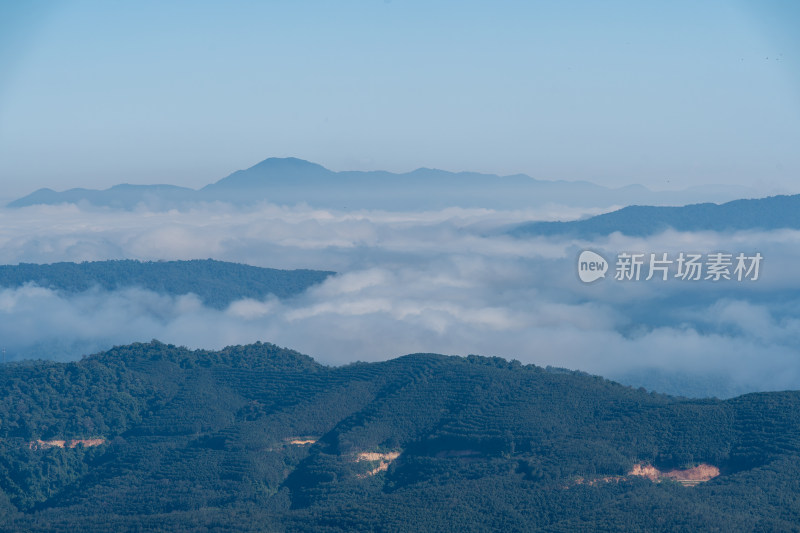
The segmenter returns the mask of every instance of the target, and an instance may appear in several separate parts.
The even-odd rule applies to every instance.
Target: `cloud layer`
[[[340,212],[264,205],[243,212],[223,205],[209,205],[185,212],[116,212],[66,206],[0,210],[0,263],[73,261],[130,258],[141,260],[211,258],[277,268],[316,268],[340,273],[292,300],[238,301],[221,311],[208,308],[192,295],[172,297],[133,288],[111,292],[92,291],[68,297],[36,286],[0,290],[0,335],[9,357],[74,358],[112,345],[154,339],[191,347],[214,348],[260,340],[289,346],[332,365],[359,360],[381,360],[412,352],[497,355],[537,364],[563,366],[616,377],[645,369],[697,377],[718,376],[733,384],[732,390],[800,388],[800,306],[797,302],[800,231],[732,234],[669,232],[646,239],[614,235],[592,242],[542,239],[515,240],[502,234],[503,228],[519,221],[585,215],[553,206],[539,211],[507,212],[456,209],[418,213]],[[753,282],[613,281],[613,263],[607,279],[583,285],[576,274],[577,255],[587,247],[612,260],[618,252],[760,252],[764,257],[760,280]]]

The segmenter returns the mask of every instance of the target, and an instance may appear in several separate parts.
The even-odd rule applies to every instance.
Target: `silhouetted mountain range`
[[[289,205],[305,203],[318,207],[341,209],[376,209],[399,210],[437,209],[446,207],[525,208],[553,203],[581,207],[604,207],[642,203],[662,205],[677,205],[695,201],[723,201],[752,195],[751,191],[743,187],[721,186],[694,187],[681,191],[654,192],[640,185],[610,188],[583,181],[562,181],[540,180],[521,174],[505,176],[467,172],[453,172],[423,168],[401,174],[379,171],[352,171],[334,172],[314,163],[294,158],[269,158],[245,170],[237,171],[217,182],[196,190],[168,185],[118,185],[105,190],[73,189],[62,192],[44,188],[8,204],[11,208],[40,204],[81,203],[114,208],[133,209],[141,205],[156,209],[179,208],[198,202],[226,202],[243,205],[265,202]]]
[[[312,285],[320,283],[334,273],[327,271],[303,270],[280,270],[206,259],[202,260],[143,262],[132,260],[115,260],[77,263],[67,262],[48,264],[36,264],[0,265],[0,287],[18,287],[28,283],[70,294],[86,291],[96,287],[105,290],[114,290],[134,287],[171,295],[196,294],[206,305],[221,309],[236,300],[245,298],[264,299],[269,295],[284,298],[299,294]]]
[[[689,205],[680,207],[646,206],[633,205],[611,212],[576,221],[554,222],[533,222],[520,225],[511,230],[511,234],[518,237],[533,236],[568,236],[588,239],[617,232],[632,236],[648,236],[670,229],[681,231],[717,231],[724,232],[744,230],[800,229],[800,195],[782,195],[764,198],[736,200],[719,205],[710,203]]]

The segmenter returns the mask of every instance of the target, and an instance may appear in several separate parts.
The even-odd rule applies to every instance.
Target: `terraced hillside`
[[[0,526],[10,530],[75,531],[144,530],[439,531],[457,528],[469,531],[683,530],[756,531],[794,530],[800,521],[800,392],[753,394],[726,401],[681,399],[636,390],[587,374],[558,372],[494,358],[414,354],[381,363],[326,367],[299,353],[267,344],[231,347],[218,352],[194,351],[155,342],[121,347],[69,364],[44,362],[7,364],[0,378]]]

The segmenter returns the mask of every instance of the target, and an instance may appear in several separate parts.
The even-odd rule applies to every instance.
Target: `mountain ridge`
[[[105,290],[116,290],[124,288],[139,288],[176,296],[194,293],[207,305],[217,309],[222,309],[235,300],[246,298],[263,299],[270,295],[280,298],[286,298],[299,294],[311,286],[322,282],[335,272],[302,269],[290,270],[281,270],[208,259],[169,261],[142,261],[126,259],[122,260],[90,261],[80,263],[64,262],[45,264],[22,263],[15,265],[0,265],[0,287],[17,288],[29,283],[69,294],[83,292],[96,287]]]
[[[267,343],[228,347],[219,351],[193,350],[154,341],[123,346],[70,363],[8,364],[0,375],[0,391],[8,400],[0,405],[0,528],[36,531],[165,529],[183,531],[202,529],[241,531],[285,530],[312,531],[393,530],[440,531],[457,522],[466,530],[560,531],[593,530],[665,531],[706,529],[711,523],[723,530],[790,530],[800,517],[800,503],[779,496],[800,489],[800,391],[751,394],[728,400],[692,400],[649,393],[578,372],[553,371],[495,357],[412,354],[383,362],[327,367],[307,356]],[[680,473],[702,471],[709,475],[682,478]],[[88,445],[58,446],[61,441]]]
[[[678,231],[732,231],[747,230],[800,229],[800,194],[794,195],[779,195],[755,199],[739,199],[721,204],[701,203],[677,207],[632,205],[607,213],[575,221],[526,223],[515,226],[509,233],[515,237],[538,236],[566,236],[591,239],[617,232],[631,236],[648,236],[671,229]]]
[[[332,171],[318,164],[296,158],[268,158],[248,168],[236,171],[197,190],[169,185],[139,185],[115,186],[102,190],[73,188],[59,193],[51,189],[41,189],[7,204],[11,209],[41,204],[79,203],[122,209],[135,209],[142,206],[158,209],[181,208],[200,202],[228,202],[238,205],[252,205],[262,201],[289,206],[304,203],[317,207],[344,209],[377,209],[400,210],[439,209],[446,207],[523,208],[548,204],[560,204],[581,207],[607,207],[645,202],[661,204],[681,204],[698,198],[711,201],[727,200],[753,194],[749,189],[729,186],[710,186],[700,190],[654,192],[639,184],[611,188],[585,181],[549,180],[536,179],[524,174],[504,176],[463,171],[455,172],[422,167],[406,173],[394,173],[386,171]]]

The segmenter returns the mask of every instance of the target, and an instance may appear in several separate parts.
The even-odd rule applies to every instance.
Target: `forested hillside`
[[[517,237],[544,236],[561,236],[591,239],[617,232],[632,236],[648,236],[671,229],[682,232],[695,231],[711,231],[728,232],[753,230],[800,229],[800,195],[780,195],[764,198],[735,200],[719,205],[711,203],[694,204],[674,207],[647,205],[630,205],[618,210],[580,220],[560,222],[544,221],[526,223],[511,229],[510,234]]]
[[[698,531],[796,531],[800,513],[800,392],[752,394],[726,401],[679,399],[625,387],[595,376],[539,368],[495,358],[415,354],[381,363],[326,367],[299,353],[267,344],[231,347],[218,352],[194,351],[155,342],[120,347],[73,363],[29,362],[4,365],[0,379],[0,520],[6,530],[75,531],[151,530],[429,531],[456,530],[549,531]]]
[[[137,287],[171,295],[196,294],[208,305],[222,309],[234,300],[245,298],[261,299],[271,294],[281,298],[288,297],[300,293],[312,285],[321,282],[334,272],[307,270],[280,270],[219,261],[209,259],[204,260],[143,262],[132,260],[116,260],[78,263],[68,262],[49,264],[38,264],[0,265],[0,287],[16,287],[29,283],[68,293],[82,292],[95,287],[108,290],[130,287]]]

